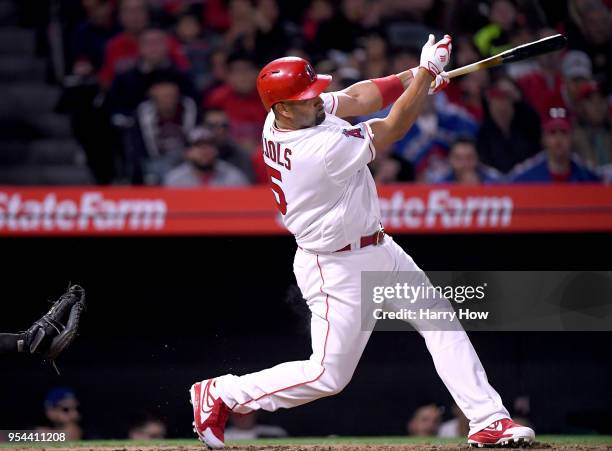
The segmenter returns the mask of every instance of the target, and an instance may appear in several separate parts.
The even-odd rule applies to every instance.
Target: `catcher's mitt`
[[[80,285],[73,285],[56,301],[48,312],[24,333],[25,339],[19,343],[20,351],[40,354],[46,359],[53,361],[71,344],[76,337],[81,315],[85,308],[85,291]]]

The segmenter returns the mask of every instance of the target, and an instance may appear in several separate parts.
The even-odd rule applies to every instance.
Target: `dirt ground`
[[[464,450],[470,450],[474,451],[478,448],[471,448],[465,445],[354,445],[347,444],[347,445],[320,446],[316,445],[302,445],[266,446],[226,447],[225,450],[238,451],[420,451],[429,450],[433,451]],[[109,451],[113,450],[120,451],[206,451],[206,448],[202,446],[159,446],[151,447],[135,446],[133,447],[90,447],[67,448],[46,448],[49,451]],[[611,451],[612,447],[605,445],[579,445],[565,444],[561,445],[555,444],[554,445],[537,442],[528,448],[531,450],[564,451],[576,450],[585,451],[589,450],[598,451]],[[31,451],[33,448],[3,448],[27,451]],[[45,448],[36,448],[40,450]]]

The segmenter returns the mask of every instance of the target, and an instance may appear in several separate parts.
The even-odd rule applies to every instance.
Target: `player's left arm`
[[[412,68],[402,72],[382,78],[361,81],[352,85],[341,91],[334,93],[336,97],[338,104],[335,114],[339,117],[348,117],[361,116],[371,114],[384,108],[398,99],[401,94],[409,87],[414,78],[417,68]],[[434,79],[434,86],[430,87],[429,94],[432,95],[440,91],[448,85],[449,79],[445,71],[440,74]]]

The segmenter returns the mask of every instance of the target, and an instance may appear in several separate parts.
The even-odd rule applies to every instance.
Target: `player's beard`
[[[326,114],[324,110],[320,110],[322,111],[317,111],[317,113],[315,119],[315,126],[320,125],[325,120]]]

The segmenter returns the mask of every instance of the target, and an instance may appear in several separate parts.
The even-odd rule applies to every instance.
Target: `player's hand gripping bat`
[[[491,57],[479,61],[447,72],[450,79],[483,69],[494,67],[503,64],[515,62],[562,49],[566,44],[567,38],[560,34],[558,34],[518,46]]]

